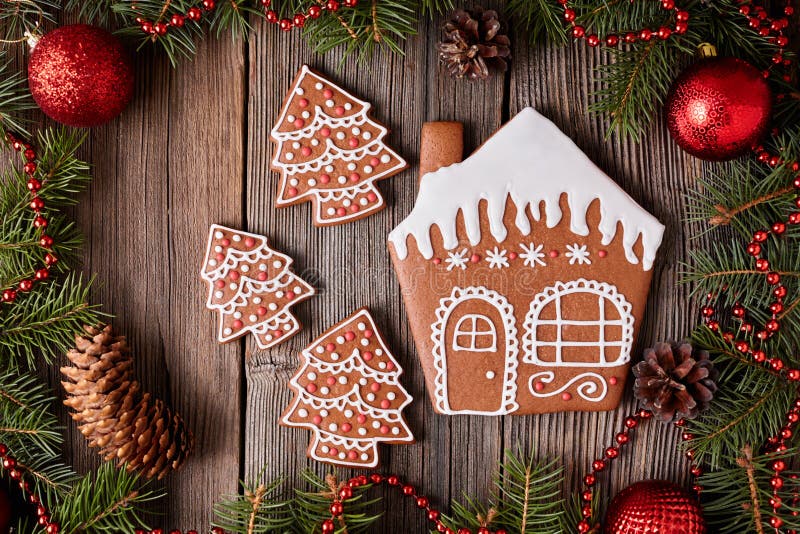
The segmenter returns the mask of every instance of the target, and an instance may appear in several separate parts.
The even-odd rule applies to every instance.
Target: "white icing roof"
[[[459,245],[456,230],[457,213],[462,210],[468,239],[473,247],[480,242],[479,206],[480,200],[487,200],[490,231],[497,242],[504,241],[508,233],[503,221],[507,197],[511,198],[517,209],[516,226],[526,235],[532,232],[527,207],[536,221],[540,220],[540,203],[545,202],[545,221],[548,228],[554,228],[563,217],[559,204],[560,195],[567,193],[571,229],[576,235],[589,236],[586,214],[591,203],[596,199],[600,199],[601,219],[599,226],[604,246],[610,244],[615,237],[618,223],[622,223],[624,248],[628,261],[633,264],[642,263],[645,270],[651,270],[665,227],[638,204],[621,188],[601,170],[554,124],[531,108],[526,108],[514,118],[465,161],[432,172],[422,178],[418,197],[413,212],[388,235],[400,260],[408,257],[407,239],[413,236],[422,255],[428,260],[434,255],[430,232],[434,224],[440,229],[446,250],[455,249]],[[638,258],[632,248],[642,235],[643,257]]]

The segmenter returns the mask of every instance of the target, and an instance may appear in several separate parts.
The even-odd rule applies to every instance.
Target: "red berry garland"
[[[44,505],[39,497],[35,494],[29,481],[25,479],[25,466],[21,465],[17,461],[10,453],[8,447],[4,444],[0,443],[0,460],[2,464],[2,468],[7,471],[10,478],[18,483],[27,501],[31,504],[36,506],[37,518],[37,524],[43,529],[46,534],[58,534],[60,531],[60,526],[55,522],[51,522],[51,514]]]
[[[35,176],[37,169],[37,154],[31,144],[23,141],[10,132],[5,138],[14,150],[21,152],[26,162],[23,167],[23,171],[27,177],[27,188],[30,194],[29,208],[32,212],[33,216],[31,224],[38,230],[38,245],[46,251],[43,265],[37,269],[27,278],[23,278],[10,287],[4,288],[0,294],[0,302],[11,303],[15,301],[19,293],[31,291],[35,282],[41,282],[48,278],[51,267],[57,263],[58,259],[52,252],[53,239],[44,232],[48,225],[48,220],[43,214],[45,207],[45,203],[39,195],[39,190],[46,184]]]
[[[357,6],[358,0],[328,0],[317,5],[310,6],[305,13],[295,13],[292,18],[280,18],[277,12],[272,9],[272,0],[258,0],[264,11],[264,15],[267,22],[278,25],[282,31],[289,31],[295,28],[303,28],[308,19],[317,19],[326,11],[336,13],[342,6],[350,8]],[[134,20],[144,33],[150,35],[154,40],[167,34],[170,29],[183,27],[187,18],[194,22],[199,23],[205,13],[213,11],[216,6],[216,0],[203,0],[196,6],[191,8],[184,14],[173,14],[168,21],[161,20],[154,22],[138,17]]]

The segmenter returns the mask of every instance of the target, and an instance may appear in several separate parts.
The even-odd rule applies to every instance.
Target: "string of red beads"
[[[768,37],[770,41],[780,49],[772,58],[772,67],[780,66],[786,69],[791,65],[792,61],[784,56],[784,51],[789,44],[789,40],[784,31],[789,25],[789,17],[793,15],[795,10],[791,4],[791,0],[787,0],[786,5],[783,9],[783,16],[778,18],[771,18],[764,7],[747,0],[740,0],[739,11],[747,20],[748,26],[763,37]],[[788,70],[783,75],[784,81],[789,82],[790,77]],[[765,77],[769,77],[769,69],[763,72]],[[786,95],[778,95],[778,98],[784,98]]]
[[[158,528],[150,530],[138,529],[134,530],[135,534],[166,534],[164,533],[173,534],[183,534],[182,530],[176,529],[166,531],[162,529]],[[211,534],[225,534],[224,530],[218,527],[213,527],[210,531]],[[187,530],[184,534],[198,534],[198,530]]]
[[[48,225],[48,221],[44,214],[45,204],[39,193],[45,183],[34,176],[37,170],[37,153],[31,144],[20,139],[10,132],[6,136],[6,141],[16,151],[22,153],[24,160],[23,171],[26,177],[26,186],[30,194],[30,201],[28,206],[33,215],[31,223],[36,230],[38,235],[37,245],[45,251],[42,266],[34,271],[30,276],[22,278],[11,286],[3,289],[0,295],[0,303],[11,303],[15,301],[19,294],[31,291],[35,283],[48,279],[51,267],[56,264],[58,260],[52,252],[53,239],[44,232]]]
[[[51,514],[41,501],[41,499],[35,494],[29,481],[25,480],[25,469],[10,453],[8,447],[4,444],[0,443],[0,459],[2,467],[8,474],[11,479],[17,482],[27,501],[32,505],[36,506],[37,524],[48,534],[58,534],[60,531],[60,526],[55,522],[51,521]]]
[[[294,28],[303,28],[308,19],[317,19],[326,11],[335,13],[342,7],[351,8],[357,6],[358,0],[318,0],[319,4],[310,6],[305,12],[296,13],[290,18],[280,18],[277,12],[272,9],[272,0],[259,0],[267,22],[278,25],[282,31],[289,31]],[[200,22],[204,14],[213,11],[216,6],[216,0],[202,0],[199,4],[191,8],[185,13],[174,13],[166,21],[166,14],[160,19],[156,21],[150,21],[138,16],[135,20],[145,34],[151,35],[153,39],[166,35],[173,28],[180,28],[184,26],[187,19],[196,23]]]
[[[661,0],[661,7],[666,11],[675,11],[675,24],[671,27],[666,25],[655,28],[643,28],[637,31],[629,31],[620,35],[613,33],[604,36],[600,36],[587,30],[584,26],[578,24],[579,17],[574,8],[570,7],[569,0],[557,0],[564,9],[563,19],[571,28],[571,36],[576,39],[585,39],[589,46],[596,47],[602,44],[613,48],[623,43],[632,44],[638,41],[648,42],[655,38],[662,40],[666,40],[674,34],[682,34],[686,33],[690,16],[688,12],[676,6],[675,0]]]

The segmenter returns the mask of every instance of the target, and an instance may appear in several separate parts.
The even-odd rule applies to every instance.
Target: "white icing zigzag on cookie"
[[[458,247],[457,220],[461,210],[468,240],[473,247],[481,241],[479,207],[481,200],[486,200],[490,231],[494,239],[500,243],[506,239],[508,232],[503,221],[507,199],[511,199],[517,209],[516,226],[524,235],[530,235],[531,229],[528,213],[537,221],[541,220],[540,204],[544,203],[544,221],[549,229],[558,225],[563,215],[559,203],[562,195],[566,193],[570,211],[570,227],[572,232],[583,237],[590,234],[585,215],[593,201],[600,200],[601,216],[599,227],[604,245],[610,244],[616,236],[618,223],[623,227],[622,242],[627,260],[634,265],[641,261],[644,270],[651,270],[665,228],[596,166],[576,145],[551,122],[529,107],[520,113],[464,162],[440,169],[423,177],[418,198],[411,214],[391,232],[389,238],[400,260],[408,256],[407,239],[413,237],[423,257],[431,259],[434,253],[431,238],[431,227],[437,226],[442,235],[444,248],[451,251]],[[641,236],[643,254],[640,259],[634,251],[634,246]]]

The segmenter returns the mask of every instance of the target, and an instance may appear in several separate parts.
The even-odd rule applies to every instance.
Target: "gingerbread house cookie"
[[[580,149],[551,122],[530,108],[525,109],[466,160],[423,175],[414,211],[389,235],[389,249],[403,290],[408,316],[434,406],[438,413],[491,415],[610,410],[619,405],[628,373],[631,350],[644,312],[654,262],[665,228],[594,164]]]

